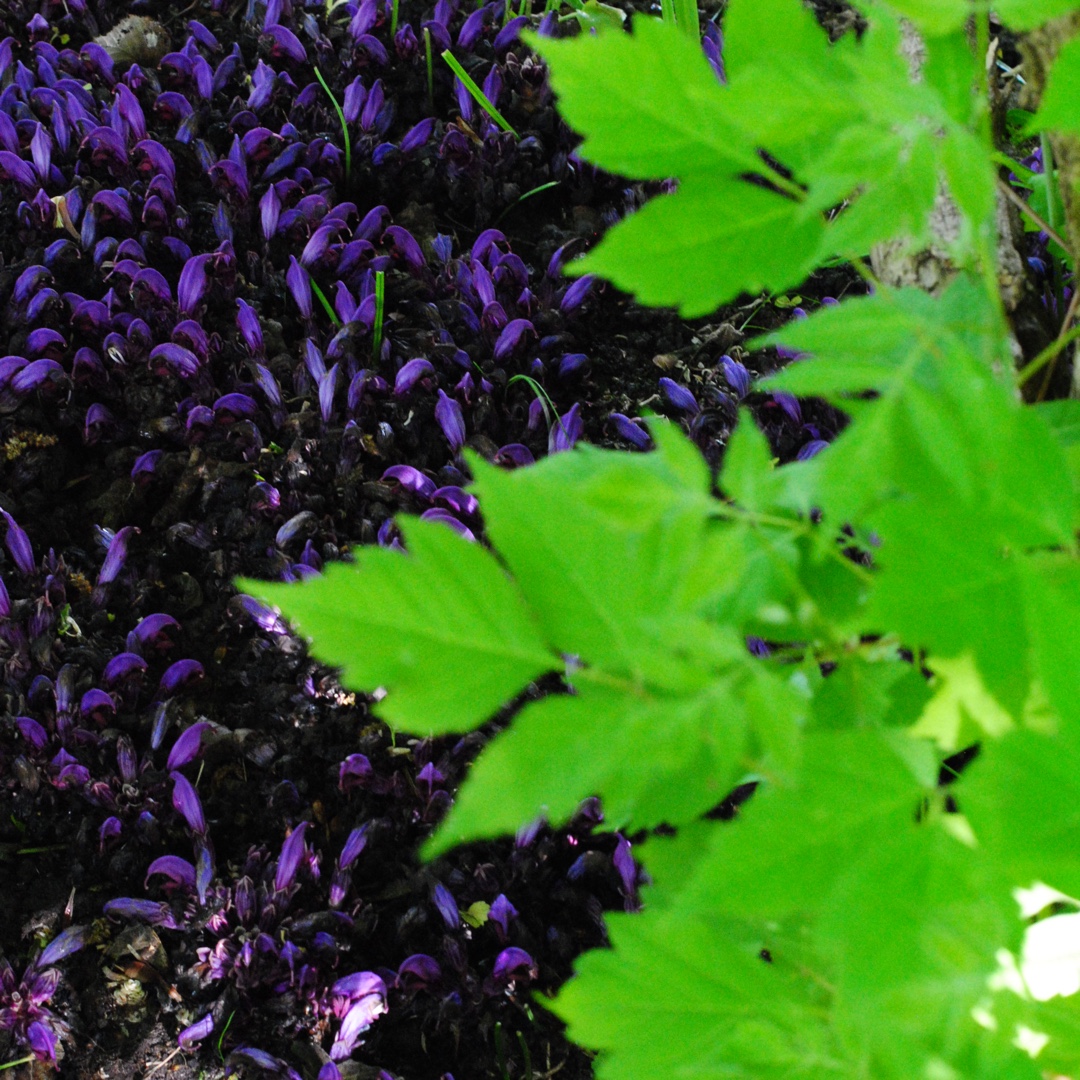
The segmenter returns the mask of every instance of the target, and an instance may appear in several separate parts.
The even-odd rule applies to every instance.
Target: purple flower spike
[[[198,1043],[212,1034],[214,1027],[213,1013],[207,1013],[204,1017],[181,1031],[178,1036],[178,1043],[183,1050],[190,1050]]]
[[[170,778],[173,782],[172,805],[183,818],[192,832],[199,836],[205,836],[207,832],[207,827],[201,801],[195,789],[183,774],[175,771],[170,773]]]
[[[460,406],[456,401],[448,397],[444,391],[439,388],[438,395],[439,399],[435,407],[435,417],[454,453],[458,452],[464,444],[466,439],[466,430],[464,420]]]
[[[748,369],[740,362],[725,354],[720,358],[720,366],[727,382],[741,400],[750,391],[751,379]]]
[[[648,447],[651,441],[649,433],[628,417],[620,413],[613,413],[608,417],[613,423],[619,436],[640,449],[644,449]]]
[[[536,331],[531,321],[523,318],[512,320],[503,328],[495,344],[493,354],[495,360],[500,362],[504,360],[514,352],[528,336],[536,337]]]
[[[398,987],[411,984],[425,986],[438,980],[441,976],[441,968],[435,959],[426,954],[418,953],[409,957],[399,965],[395,982]]]
[[[178,769],[194,760],[198,755],[201,749],[201,741],[203,733],[214,726],[208,721],[200,721],[190,726],[178,737],[169,754],[166,767],[170,771]]]
[[[203,680],[205,676],[205,671],[202,664],[192,659],[184,659],[174,662],[162,675],[159,686],[159,694],[163,696],[172,696],[181,691],[188,689],[194,684]]]
[[[525,950],[515,947],[509,947],[501,952],[496,959],[492,974],[493,979],[500,984],[507,985],[512,983],[521,978],[535,978],[537,974],[536,966],[531,956]]]
[[[556,453],[572,449],[584,432],[584,424],[580,414],[580,403],[575,403],[567,413],[557,419],[556,423],[552,425],[549,434],[549,453]]]
[[[8,526],[5,541],[7,547],[18,569],[25,574],[32,574],[36,568],[32,547],[28,536],[11,515],[6,511],[0,511]]]
[[[339,866],[343,869],[348,868],[363,851],[367,842],[367,824],[351,830],[339,858]]]
[[[517,910],[504,894],[500,893],[490,907],[488,918],[501,928],[503,938],[508,933],[510,920],[519,915]]]
[[[801,461],[806,461],[814,457],[829,446],[828,442],[824,440],[815,439],[801,447],[796,456],[796,460]]]
[[[659,386],[669,403],[674,407],[695,416],[701,410],[694,394],[687,388],[666,377],[659,379]]]
[[[102,673],[102,680],[106,686],[113,686],[129,678],[135,674],[144,672],[148,666],[146,661],[140,656],[132,652],[122,652],[111,659],[106,665]]]
[[[382,475],[382,480],[394,480],[404,488],[426,498],[431,496],[436,489],[434,482],[413,466],[403,465],[389,467]]]
[[[568,288],[560,304],[560,310],[565,313],[572,312],[581,306],[589,294],[596,277],[588,274],[582,276]]]
[[[172,855],[167,855],[158,858],[151,863],[147,870],[144,887],[148,887],[149,879],[156,874],[162,874],[176,884],[191,892],[195,890],[196,873],[194,865],[181,857]]]
[[[278,863],[274,881],[274,889],[276,893],[283,892],[293,884],[302,858],[305,852],[304,833],[308,823],[301,822],[284,842]]]
[[[39,970],[54,965],[84,947],[90,936],[90,931],[88,927],[78,926],[72,926],[61,932],[44,950],[34,962],[33,967]]]
[[[332,1061],[339,1061],[348,1057],[360,1041],[360,1036],[369,1029],[373,1022],[387,1011],[385,999],[378,994],[369,994],[353,1004],[343,1019],[340,1030],[331,1048],[330,1055]]]
[[[796,397],[788,392],[780,391],[775,391],[772,396],[776,402],[793,422],[800,423],[802,419],[800,403]]]
[[[414,358],[405,363],[399,370],[395,379],[394,392],[395,396],[401,396],[409,392],[416,383],[425,375],[434,374],[434,367],[429,361],[423,358]]]
[[[451,892],[441,883],[436,883],[433,893],[433,901],[448,930],[457,930],[460,926],[460,917],[457,904]]]
[[[306,320],[312,319],[312,292],[310,278],[305,270],[298,262],[295,256],[290,256],[289,267],[286,273],[286,284],[300,311],[302,317]]]
[[[117,531],[110,543],[107,553],[97,580],[97,585],[105,585],[114,581],[126,562],[128,546],[132,536],[140,534],[140,529],[133,526],[125,526]]]

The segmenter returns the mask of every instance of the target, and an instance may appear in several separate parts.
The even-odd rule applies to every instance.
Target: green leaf
[[[927,681],[914,666],[895,657],[888,659],[871,661],[856,656],[842,659],[834,671],[826,677],[814,697],[814,714],[822,727],[837,728],[853,727],[910,726],[919,715],[931,696]]]
[[[592,252],[567,267],[572,274],[598,273],[649,306],[677,306],[685,318],[703,315],[744,292],[780,291],[802,280],[811,271],[824,226],[818,219],[800,220],[799,204],[785,196],[737,181],[692,176],[684,179],[676,193],[655,198],[612,229]]]
[[[421,734],[461,731],[483,723],[530,681],[559,664],[558,658],[548,650],[517,589],[490,553],[441,524],[416,519],[401,523],[410,554],[379,548],[358,550],[353,564],[331,564],[321,576],[295,586],[240,579],[237,588],[280,610],[300,632],[311,638],[314,656],[340,668],[344,686],[368,692],[385,686],[387,694],[374,711],[396,726]]]
[[[1029,131],[1044,130],[1054,130],[1076,134],[1080,131],[1080,39],[1074,37],[1063,45],[1050,70],[1038,111],[1029,124]]]
[[[700,174],[718,178],[761,168],[755,145],[725,107],[725,92],[698,46],[673,25],[639,15],[633,21],[633,35],[611,30],[563,40],[526,33],[522,36],[549,64],[560,111],[566,122],[586,137],[578,153],[612,173],[655,179]],[[632,126],[622,121],[633,116]]]
[[[996,0],[994,10],[1004,24],[1014,31],[1032,30],[1060,16],[1076,10],[1076,0]]]
[[[767,440],[754,421],[749,409],[740,408],[738,426],[730,437],[725,450],[721,486],[725,493],[746,509],[754,511],[770,511],[777,505],[783,488],[783,479],[774,468],[773,456]]]
[[[731,641],[729,669],[699,686],[687,686],[683,693],[653,693],[635,687],[588,681],[588,670],[574,677],[575,694],[552,696],[527,706],[508,730],[481,756],[443,826],[423,851],[424,858],[435,857],[462,840],[501,835],[542,814],[555,826],[567,822],[585,796],[602,793],[606,823],[611,827],[687,823],[719,803],[751,763],[772,758],[775,764],[787,766],[807,703],[741,647],[741,642]]]

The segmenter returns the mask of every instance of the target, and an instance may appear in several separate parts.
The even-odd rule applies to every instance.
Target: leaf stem
[[[1002,180],[998,178],[998,188],[1010,201],[1014,203],[1022,214],[1026,216],[1064,250],[1069,251],[1069,247],[1064,240],[1049,223],[1035,211]]]
[[[1022,385],[1051,361],[1071,342],[1080,337],[1080,325],[1069,331],[1061,333],[1057,339],[1045,348],[1032,360],[1017,372],[1018,383]]]
[[[309,272],[309,278],[312,290],[335,327],[341,327],[341,320],[326,296]]]

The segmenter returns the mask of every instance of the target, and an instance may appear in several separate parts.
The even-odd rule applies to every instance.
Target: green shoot
[[[674,0],[674,11],[676,25],[689,37],[696,42],[700,39],[700,27],[698,9],[696,0]]]
[[[220,1060],[224,1063],[223,1045],[224,1039],[236,1013],[234,1008],[230,1013],[224,1026],[218,1038],[216,1046],[216,1050]]]
[[[558,186],[562,181],[550,181],[533,188],[519,196],[517,200],[509,206],[504,209],[495,220],[496,226],[508,214],[524,201],[547,190]]]
[[[489,116],[502,130],[519,138],[516,131],[500,113],[449,50],[444,50],[441,56],[474,99]]]
[[[313,69],[317,79],[329,98],[337,114],[343,134],[344,144],[346,182],[351,183],[351,143],[346,120],[341,106],[332,92],[318,66]]]
[[[399,10],[399,0],[392,0],[391,17],[391,25],[390,29],[391,39],[393,39],[396,34],[398,26]]]
[[[378,363],[381,354],[383,337],[383,325],[385,309],[385,272],[378,269],[375,273],[375,290],[376,306],[373,332],[372,351],[373,362]]]
[[[425,55],[428,101],[429,110],[434,112],[434,93],[433,70],[433,62],[430,30],[425,27],[423,31]]]
[[[34,1055],[29,1055],[29,1056],[9,1062],[0,1065],[0,1071],[4,1071],[10,1069],[29,1063],[35,1060]]]
[[[340,328],[341,321],[333,307],[324,293],[309,272],[310,283],[314,294],[330,319],[334,326]]]
[[[533,391],[535,396],[541,403],[545,417],[545,421],[549,430],[553,422],[553,418],[557,416],[557,410],[545,389],[534,379],[527,375],[519,374],[509,378],[507,386],[519,381],[525,382]]]

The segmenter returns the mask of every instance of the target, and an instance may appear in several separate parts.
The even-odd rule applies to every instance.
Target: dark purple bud
[[[293,32],[282,25],[278,24],[266,28],[265,32],[271,39],[270,53],[272,57],[286,59],[296,64],[304,64],[307,60],[307,54],[303,45]]]
[[[395,396],[401,396],[409,392],[418,381],[426,375],[434,374],[434,367],[429,361],[423,358],[414,358],[405,363],[399,370],[395,379],[394,392]]]
[[[225,418],[233,420],[254,418],[258,412],[258,406],[254,399],[245,394],[234,392],[219,397],[213,404],[213,411],[217,419]]]
[[[84,947],[90,936],[90,931],[88,927],[78,926],[70,926],[55,937],[33,963],[33,967],[39,970],[54,965]]]
[[[391,225],[383,233],[382,240],[385,244],[388,240],[394,251],[395,256],[412,268],[417,270],[421,269],[427,264],[421,247],[409,231],[400,226]]]
[[[107,724],[114,715],[116,707],[113,698],[103,690],[95,687],[88,690],[84,693],[80,701],[80,714],[84,720],[93,720],[100,724]]]
[[[501,332],[495,344],[493,354],[496,361],[503,361],[518,348],[527,336],[536,337],[536,332],[532,322],[526,319],[514,319],[507,323]]]
[[[339,787],[344,793],[358,786],[362,786],[373,773],[373,769],[368,758],[359,752],[348,756],[341,764],[339,768]]]
[[[488,915],[489,919],[500,927],[504,937],[508,932],[510,920],[519,916],[517,910],[504,894],[500,893],[492,903]]]
[[[99,840],[99,850],[103,852],[105,847],[106,841],[118,838],[123,833],[123,824],[121,820],[114,816],[109,816],[101,825],[98,830]]]
[[[517,16],[506,23],[497,35],[493,44],[494,52],[498,54],[507,49],[517,40],[521,29],[529,23],[529,18],[525,16]]]
[[[580,403],[575,403],[569,411],[557,419],[549,431],[549,453],[555,453],[571,449],[581,437],[584,431],[584,424],[580,414]]]
[[[289,257],[289,268],[286,273],[286,284],[300,311],[302,317],[306,320],[310,320],[312,316],[312,292],[310,279],[305,269],[299,264],[294,256]]]
[[[170,665],[161,678],[158,690],[159,695],[166,696],[172,696],[184,690],[188,690],[195,684],[202,681],[205,676],[203,665],[194,659],[182,659]]]
[[[645,449],[651,442],[648,432],[622,413],[613,413],[608,417],[613,423],[619,436],[640,449]]]
[[[692,392],[669,378],[664,377],[659,380],[659,386],[667,400],[673,407],[694,415],[700,412],[700,407]]]
[[[29,354],[36,358],[45,357],[56,360],[60,359],[67,349],[67,340],[55,329],[42,327],[34,330],[27,336],[26,349]]]
[[[796,456],[796,460],[801,461],[806,461],[812,458],[828,447],[829,443],[825,440],[815,439],[801,447]]]
[[[202,734],[214,726],[208,721],[200,721],[187,728],[177,739],[169,754],[166,767],[170,771],[176,770],[193,761],[200,754]]]
[[[342,323],[346,325],[356,320],[358,309],[358,303],[344,282],[339,280],[335,284],[334,308]],[[332,348],[328,354],[334,355]]]
[[[380,66],[386,66],[390,60],[386,49],[379,39],[370,34],[365,34],[356,39],[356,46],[367,53],[370,60]]]
[[[567,353],[562,356],[559,365],[559,374],[560,378],[566,378],[581,372],[584,367],[588,364],[588,355],[581,353]]]
[[[19,397],[24,396],[40,388],[48,381],[57,382],[64,377],[64,369],[59,363],[51,359],[39,359],[33,361],[17,371],[11,379],[9,386],[12,393]],[[39,298],[44,293],[38,293]]]
[[[25,574],[32,574],[36,568],[32,547],[28,536],[11,515],[6,511],[0,511],[7,524],[5,543],[18,569]]]
[[[234,904],[240,923],[245,926],[251,925],[255,912],[255,892],[251,878],[244,876],[239,879],[234,890]]]
[[[495,456],[494,463],[503,467],[515,468],[530,465],[535,462],[534,454],[524,445],[517,442],[500,447]]]
[[[148,666],[146,661],[140,656],[131,652],[122,652],[109,660],[102,673],[102,681],[107,686],[114,686],[138,673],[144,672]]]
[[[199,836],[204,836],[208,832],[201,802],[195,789],[182,773],[174,771],[169,774],[173,782],[172,805],[184,819],[191,831]]]
[[[114,581],[126,562],[128,547],[132,537],[140,533],[140,529],[133,526],[125,526],[117,531],[111,539],[106,556],[97,580],[97,585],[105,585]]]
[[[802,418],[800,404],[797,398],[793,395],[787,392],[781,391],[774,391],[772,396],[774,400],[783,410],[790,419],[796,423],[801,423]]]
[[[346,88],[343,97],[343,113],[347,123],[354,123],[358,118],[367,96],[367,89],[360,76],[356,76]]]
[[[47,267],[35,264],[29,267],[19,274],[13,287],[12,300],[18,305],[25,304],[35,292],[44,286],[54,284],[53,275]]]
[[[3,149],[0,153],[0,180],[6,180],[17,184],[28,197],[37,190],[38,186],[34,170],[31,165],[16,154]]]
[[[490,15],[489,8],[485,5],[478,8],[468,16],[462,26],[456,43],[458,48],[470,51],[477,42]]]
[[[439,488],[430,494],[432,499],[443,502],[456,512],[468,516],[475,515],[480,507],[476,497],[465,491],[461,487],[454,485],[447,485]]]
[[[149,358],[152,371],[156,374],[172,373],[183,379],[193,378],[198,372],[201,366],[199,359],[192,351],[174,343],[166,343],[155,347],[151,352]]]
[[[148,180],[159,174],[167,178],[171,185],[175,183],[176,169],[174,158],[161,143],[152,139],[143,139],[133,147],[131,152],[132,162],[138,173]]]
[[[38,1020],[34,1020],[28,1025],[26,1033],[27,1042],[31,1050],[39,1061],[49,1061],[55,1069],[57,1063],[56,1051],[59,1041],[59,1035],[44,1023]]]
[[[509,947],[501,952],[496,959],[492,974],[494,979],[501,983],[509,983],[521,978],[535,978],[537,974],[536,966],[531,956],[522,949],[515,947]]]
[[[441,883],[436,883],[433,892],[433,901],[441,917],[449,930],[457,930],[460,926],[460,917],[456,901],[448,889]]]
[[[434,482],[414,467],[405,465],[391,466],[382,475],[382,480],[394,480],[406,489],[426,498],[431,496],[436,489]]]
[[[443,508],[433,508],[425,511],[420,515],[422,519],[438,521],[447,525],[470,542],[476,540],[475,534],[451,513]]]
[[[157,651],[166,651],[173,646],[173,632],[179,630],[179,624],[172,616],[162,613],[154,613],[143,618],[128,635],[127,646],[130,651],[141,652],[150,649]]]
[[[213,257],[209,254],[202,254],[188,259],[180,275],[177,290],[177,299],[180,312],[187,315],[194,315],[209,287],[208,268]]]
[[[36,749],[40,750],[44,748],[48,741],[48,734],[45,728],[36,720],[30,717],[20,716],[15,718],[15,722],[21,736],[25,739]]]
[[[318,381],[318,394],[320,414],[324,424],[329,424],[332,418],[339,371],[339,365],[335,363]]]
[[[435,959],[429,955],[417,952],[402,962],[397,971],[396,986],[417,985],[424,986],[436,982],[441,976],[441,968]]]
[[[198,1043],[212,1034],[214,1027],[214,1021],[212,1013],[208,1012],[204,1017],[182,1030],[178,1035],[178,1043],[183,1050],[190,1050]],[[194,884],[194,870],[192,876],[192,888]]]
[[[167,855],[158,858],[151,863],[147,870],[144,887],[148,887],[150,878],[155,874],[162,874],[176,884],[190,892],[194,892],[196,875],[194,864],[180,857],[173,855]]]
[[[435,119],[428,117],[414,125],[403,137],[399,145],[399,149],[402,154],[409,154],[424,146],[430,139],[434,130]]]
[[[457,453],[465,443],[466,437],[466,430],[464,420],[460,406],[456,401],[448,397],[443,390],[439,389],[438,394],[439,399],[435,407],[435,417],[453,452]]]
[[[341,868],[346,869],[351,865],[364,849],[366,845],[368,828],[366,824],[352,830],[345,843],[338,861]],[[335,989],[335,993],[340,992]]]
[[[751,380],[749,372],[742,363],[725,354],[720,359],[720,367],[728,384],[735,392],[740,400],[750,391]]]
[[[771,648],[762,638],[752,635],[746,637],[746,645],[749,652],[754,656],[760,658],[766,658],[771,655]]]
[[[275,893],[283,892],[291,886],[295,880],[300,863],[305,854],[304,833],[308,823],[300,822],[283,844],[274,879],[274,889]]]
[[[618,839],[613,856],[613,862],[622,882],[623,890],[627,895],[631,895],[634,891],[637,875],[637,870],[631,852],[631,844],[621,834],[617,833]]]
[[[585,274],[568,287],[560,304],[560,310],[566,313],[572,312],[581,306],[587,297],[595,280],[595,275]]]
[[[259,202],[261,228],[265,240],[270,241],[276,233],[281,214],[282,204],[274,185],[270,185],[266,192]]]
[[[256,364],[256,383],[265,396],[272,407],[281,409],[283,401],[280,387],[276,379],[267,367],[261,364]]]
[[[139,456],[133,466],[130,474],[132,481],[138,484],[146,481],[153,475],[163,455],[163,450],[151,450]]]

